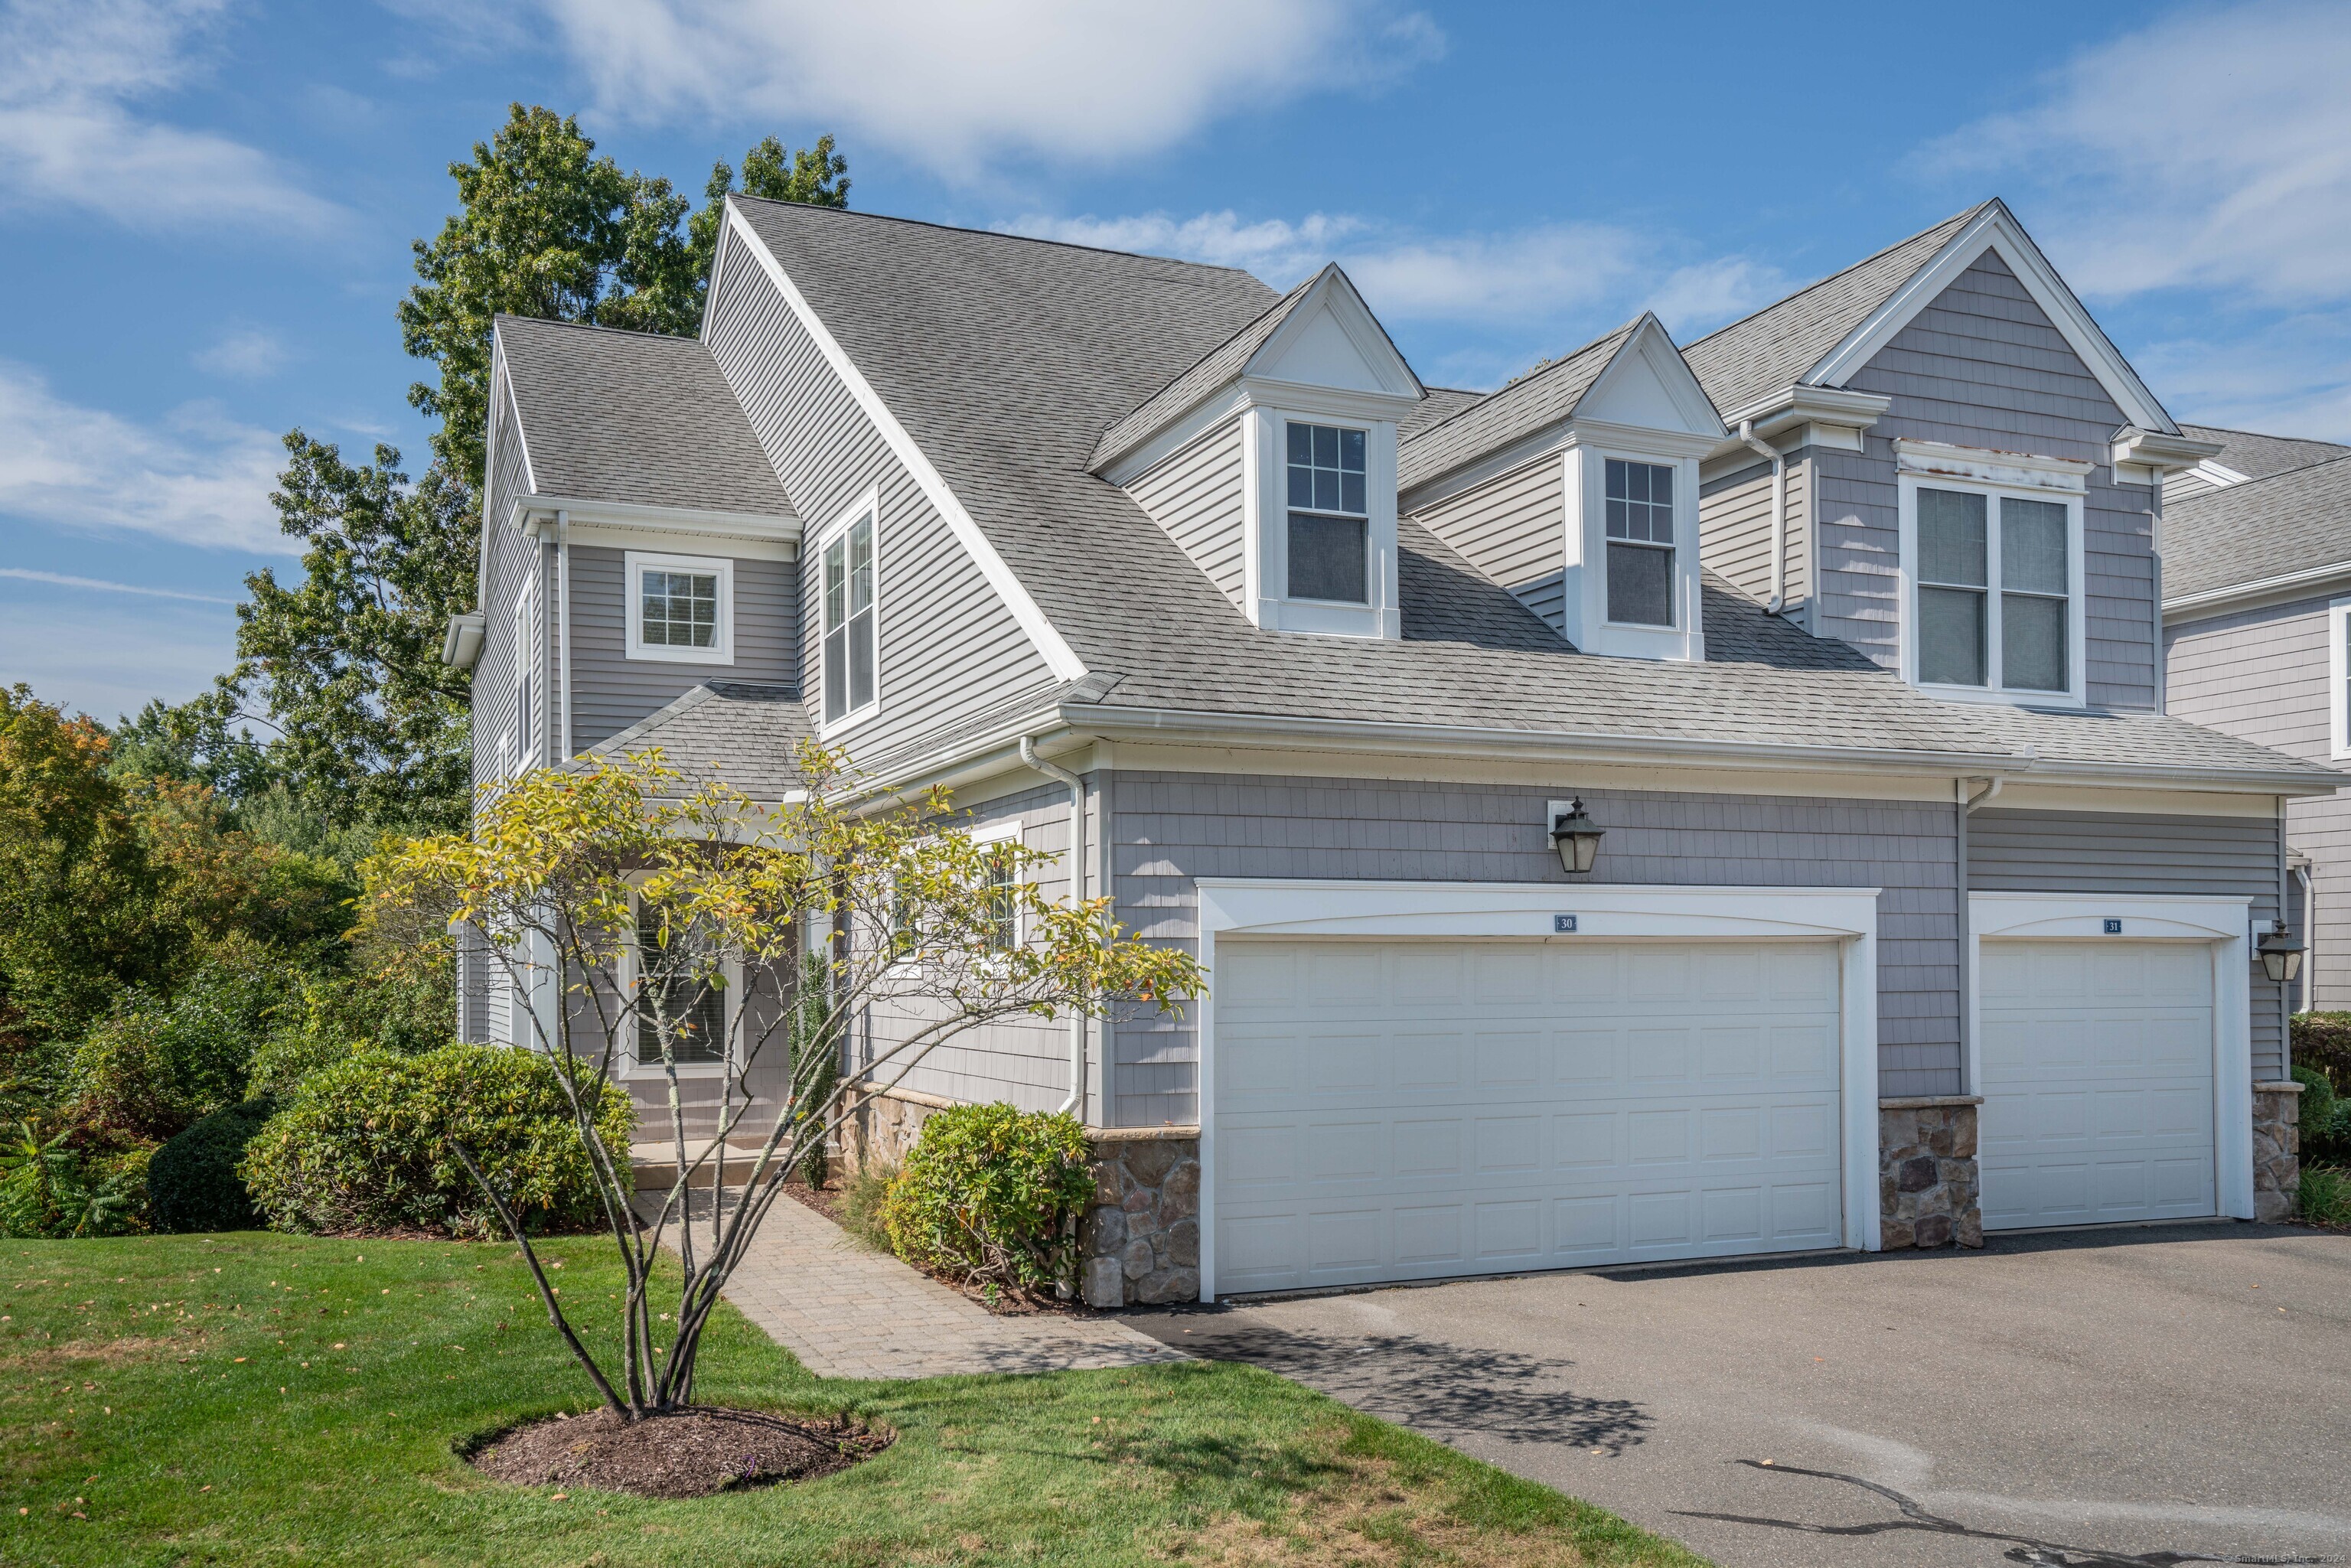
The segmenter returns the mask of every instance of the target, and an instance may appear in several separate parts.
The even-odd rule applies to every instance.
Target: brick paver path
[[[1180,1354],[1113,1320],[1050,1314],[1000,1317],[890,1257],[858,1246],[830,1219],[787,1196],[776,1202],[725,1291],[728,1300],[792,1352],[811,1372],[827,1377],[895,1379],[971,1373],[1026,1373],[1116,1366],[1182,1358]]]

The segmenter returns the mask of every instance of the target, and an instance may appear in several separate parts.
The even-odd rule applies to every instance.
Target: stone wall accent
[[[873,1161],[893,1166],[901,1165],[918,1139],[923,1122],[935,1111],[948,1108],[956,1103],[940,1097],[904,1089],[866,1094],[843,1125],[840,1141],[842,1161],[848,1172],[856,1170]]]
[[[2297,1209],[2300,1180],[2298,1115],[2303,1084],[2291,1081],[2257,1082],[2253,1085],[2252,1141],[2255,1219],[2264,1222],[2277,1222],[2292,1218]]]
[[[1090,1134],[1095,1154],[1093,1202],[1080,1226],[1081,1277],[1084,1299],[1091,1307],[1112,1309],[1136,1304],[1154,1305],[1198,1300],[1200,1287],[1199,1140],[1196,1127],[1093,1130]]]
[[[1952,1245],[1973,1248],[1983,1245],[1977,1151],[1979,1096],[1952,1095],[1880,1099],[1879,1105],[1879,1150],[1881,1193],[1881,1245],[1884,1249],[1931,1249]]]

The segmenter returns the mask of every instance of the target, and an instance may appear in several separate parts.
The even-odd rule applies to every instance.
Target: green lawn
[[[236,1236],[0,1244],[0,1563],[641,1564],[1698,1563],[1701,1560],[1612,1518],[1251,1368],[1199,1363],[1026,1378],[969,1377],[885,1385],[819,1381],[731,1311],[716,1324],[704,1364],[703,1398],[828,1413],[846,1406],[902,1434],[879,1459],[818,1481],[685,1502],[500,1486],[455,1459],[452,1444],[524,1417],[583,1408],[587,1383],[561,1352],[509,1247]],[[592,1238],[551,1245],[565,1295],[601,1336],[618,1277]]]

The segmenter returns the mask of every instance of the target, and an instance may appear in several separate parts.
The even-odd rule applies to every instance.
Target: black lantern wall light
[[[1594,824],[1580,797],[1550,801],[1550,836],[1564,871],[1571,873],[1588,873],[1593,867],[1600,841],[1605,832]]]
[[[2259,937],[2256,947],[2267,977],[2273,982],[2283,984],[2292,982],[2299,976],[2304,949],[2292,938],[2283,920],[2274,923],[2272,930]]]

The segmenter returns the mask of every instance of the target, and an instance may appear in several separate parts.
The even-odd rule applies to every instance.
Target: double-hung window
[[[2067,695],[2074,689],[2074,507],[2064,500],[1919,485],[1915,488],[1916,669],[1919,684],[2025,694]]]
[[[625,592],[627,596],[627,656],[632,659],[712,664],[732,664],[734,561],[730,559],[689,557],[631,551],[625,555]]]
[[[1365,431],[1292,422],[1287,423],[1287,597],[1362,605],[1370,602],[1370,560]]]
[[[877,699],[877,664],[874,520],[871,509],[862,511],[826,545],[821,555],[821,582],[824,717],[830,724],[872,707]]]
[[[1675,471],[1671,466],[1613,458],[1605,459],[1604,480],[1606,574],[1606,620],[1620,624],[1658,627],[1673,626]]]
[[[2329,652],[2330,759],[2337,761],[2351,759],[2351,597],[2332,600],[2326,613]]]
[[[536,593],[534,586],[527,583],[516,601],[514,618],[514,708],[512,716],[512,750],[514,772],[518,773],[534,761],[536,712],[535,691],[537,681]]]
[[[665,943],[658,913],[640,907],[636,921],[632,984],[638,988],[635,1057],[640,1069],[663,1066],[663,1031],[669,1033],[670,1061],[680,1066],[715,1066],[726,1061],[726,1005],[725,991],[695,959],[697,939],[692,934],[671,931]]]

